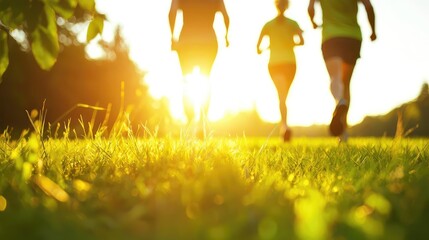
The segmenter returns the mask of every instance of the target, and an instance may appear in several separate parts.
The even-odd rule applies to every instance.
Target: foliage
[[[92,39],[103,31],[104,16],[97,13],[95,7],[95,0],[0,0],[0,77],[4,73],[8,65],[8,48],[7,39],[13,31],[19,31],[25,34],[29,40],[34,58],[42,69],[46,70],[51,69],[55,63],[60,50],[58,35],[57,20],[60,18],[66,20],[75,21],[77,17],[84,12],[88,15],[94,16],[88,30],[88,41]]]
[[[112,129],[116,120],[122,117],[127,117],[136,128],[138,124],[145,123],[154,129],[168,113],[163,105],[156,106],[156,101],[150,96],[147,88],[142,81],[143,74],[132,61],[129,57],[127,48],[123,42],[118,29],[115,40],[111,43],[103,44],[104,50],[109,57],[105,59],[91,60],[86,57],[84,44],[77,45],[73,44],[62,46],[62,50],[54,67],[49,72],[41,70],[30,54],[22,51],[18,45],[12,41],[10,45],[10,66],[3,76],[3,81],[0,85],[0,132],[12,125],[14,136],[19,135],[22,130],[31,127],[25,112],[40,108],[44,101],[47,111],[46,122],[56,125],[65,123],[76,129],[81,125],[78,118],[86,124],[91,124],[95,132],[100,128]],[[67,123],[69,118],[74,119]]]
[[[138,139],[131,134],[126,138],[117,136],[106,139],[96,135],[80,140],[70,140],[65,133],[63,138],[41,138],[39,134],[25,132],[20,139],[12,141],[6,132],[0,139],[0,239],[7,239],[131,239],[379,239],[424,239],[429,233],[426,219],[429,213],[429,168],[429,146],[426,140],[354,139],[347,145],[339,145],[332,139],[297,139],[291,144],[283,144],[276,140],[239,138],[233,139],[210,139],[199,141],[184,137],[179,139],[150,137]],[[34,122],[36,133],[40,132],[41,120]]]
[[[402,132],[400,135],[415,137],[425,137],[429,136],[429,94],[428,85],[426,82],[422,87],[420,94],[414,100],[404,104],[394,109],[385,115],[381,116],[366,117],[363,122],[351,128],[351,134],[355,136],[371,136],[375,137],[386,136],[393,137],[397,132],[399,127],[399,133]]]
[[[0,76],[5,72],[9,64],[8,51],[7,38],[7,34],[4,32],[0,31]],[[1,84],[1,80],[0,82]]]

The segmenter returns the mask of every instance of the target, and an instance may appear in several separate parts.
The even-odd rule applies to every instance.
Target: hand
[[[320,25],[316,24],[313,20],[312,23],[313,29],[317,29],[319,26]]]
[[[225,41],[226,47],[229,47],[230,42],[229,44],[229,42],[228,35],[225,35]]]
[[[376,33],[373,32],[370,37],[371,41],[375,41],[377,38],[377,37]]]
[[[262,54],[262,52],[258,47],[257,49],[257,53],[258,55]]]

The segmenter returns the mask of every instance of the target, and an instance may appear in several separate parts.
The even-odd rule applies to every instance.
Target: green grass
[[[334,139],[296,139],[290,144],[283,144],[277,139],[249,139],[243,138],[196,140],[191,139],[114,137],[106,139],[99,137],[76,140],[66,138],[41,141],[36,133],[29,133],[17,140],[10,140],[6,133],[0,137],[0,211],[0,239],[204,239],[222,240],[235,239],[426,239],[429,235],[429,140],[420,139],[395,141],[390,139],[353,139],[346,145],[338,145]]]

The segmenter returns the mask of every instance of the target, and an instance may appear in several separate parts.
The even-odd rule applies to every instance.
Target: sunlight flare
[[[264,23],[276,16],[276,10],[272,1],[247,1],[245,11],[242,1],[225,0],[225,4],[231,19],[229,35],[230,46],[227,50],[224,45],[224,31],[221,17],[216,17],[213,26],[218,36],[219,53],[210,78],[212,91],[212,97],[210,103],[209,120],[218,120],[228,114],[256,109],[262,119],[271,122],[277,122],[279,118],[277,97],[266,67],[266,53],[258,57],[255,48],[257,37]],[[180,75],[180,68],[176,53],[171,51],[171,40],[168,17],[171,0],[161,0],[157,1],[145,0],[139,1],[125,0],[120,3],[130,7],[120,8],[114,0],[97,1],[97,7],[102,12],[108,14],[110,24],[106,22],[106,29],[101,38],[106,41],[111,40],[113,34],[107,34],[113,25],[120,25],[127,44],[130,46],[130,56],[146,74],[144,81],[149,86],[151,94],[157,99],[164,98],[169,100],[172,117],[177,120],[184,120],[181,86],[183,81]],[[329,91],[329,76],[324,65],[320,48],[321,38],[321,29],[313,29],[308,18],[306,1],[291,0],[286,15],[297,20],[304,31],[305,44],[300,49],[296,49],[297,73],[288,98],[289,121],[291,125],[300,125],[325,124],[331,120],[334,103]],[[364,42],[361,55],[370,55],[359,62],[352,84],[354,99],[349,115],[350,124],[359,123],[367,114],[382,114],[399,104],[413,97],[416,85],[407,84],[403,81],[390,81],[395,78],[422,81],[417,71],[398,73],[394,71],[381,71],[378,62],[386,49],[391,49],[390,45],[368,45]],[[384,91],[386,101],[378,101],[379,89],[386,87],[386,82],[394,88],[404,82],[401,91]],[[174,34],[174,38],[178,38],[182,18],[178,17],[177,30]],[[97,55],[97,49],[88,46],[89,55]],[[367,20],[364,15],[359,14],[359,21],[363,23]],[[362,23],[362,31],[366,33],[370,27]],[[387,31],[391,34],[397,33],[394,27]],[[397,61],[383,66],[396,66]],[[425,34],[419,41],[426,41]],[[406,8],[414,8],[411,4]],[[315,17],[321,21],[321,16]],[[90,43],[95,44],[96,40]]]
[[[183,85],[184,92],[183,93],[185,98],[186,98],[191,102],[197,117],[202,109],[209,102],[210,98],[210,85],[208,76],[204,76],[201,72],[199,67],[195,67],[192,73],[186,76],[185,77]]]

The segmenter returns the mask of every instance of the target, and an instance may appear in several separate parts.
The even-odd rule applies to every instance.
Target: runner
[[[348,137],[347,130],[347,118],[350,102],[350,82],[356,62],[360,57],[362,35],[360,27],[357,20],[358,4],[360,1],[364,5],[371,28],[372,32],[370,38],[373,42],[377,37],[375,29],[375,14],[370,0],[310,0],[308,8],[309,16],[314,28],[318,27],[314,20],[315,12],[314,6],[316,1],[320,2],[323,15],[322,42],[322,50],[324,59],[330,78],[331,84],[330,86],[331,92],[336,101],[336,107],[329,127],[331,135],[339,137],[339,141],[347,141]]]
[[[220,12],[223,16],[226,32],[225,40],[228,47],[228,40],[229,18],[223,0],[172,0],[169,16],[169,20],[172,39],[172,50],[177,51],[182,71],[183,78],[193,72],[195,67],[199,67],[202,74],[209,77],[217,54],[218,47],[217,38],[213,26],[216,13]],[[187,94],[189,86],[185,81],[184,97],[183,100],[184,108],[188,123],[192,123],[195,118],[195,109],[191,100]],[[208,113],[209,101],[207,96],[200,112],[200,128],[197,133],[202,138],[206,137],[205,119]],[[180,9],[183,14],[183,25],[178,42],[173,36],[176,20],[176,15]]]
[[[278,94],[279,102],[279,107],[281,115],[280,131],[284,141],[290,141],[292,132],[287,123],[287,110],[286,101],[290,87],[294,79],[296,71],[296,61],[294,51],[294,46],[304,45],[304,40],[302,35],[302,31],[298,24],[293,20],[284,16],[284,14],[289,5],[289,0],[276,0],[275,3],[278,13],[276,17],[265,24],[260,34],[257,45],[257,50],[258,54],[262,54],[261,44],[264,37],[269,37],[270,43],[270,57],[268,67],[269,72]],[[293,40],[298,35],[298,41]]]

